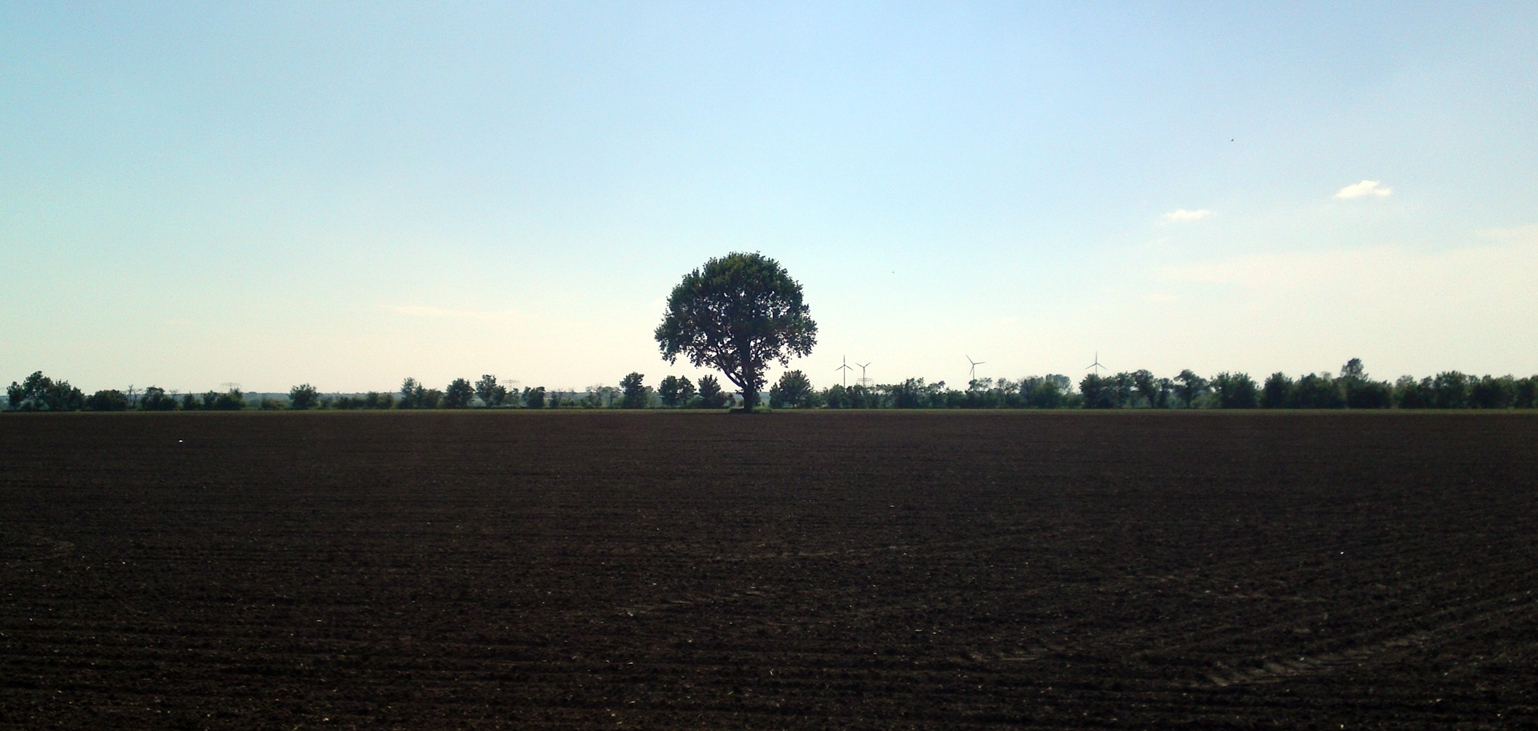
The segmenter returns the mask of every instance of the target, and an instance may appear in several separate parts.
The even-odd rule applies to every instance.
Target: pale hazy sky
[[[1358,356],[1376,378],[1447,370],[1528,375],[1538,365],[1538,4],[994,4],[333,3],[41,4],[0,5],[0,383],[39,369],[89,390],[151,385],[201,391],[227,381],[270,392],[308,381],[323,390],[392,390],[408,375],[436,385],[489,372],[530,385],[569,387],[694,371],[661,362],[652,334],[672,285],[711,255],[757,250],[780,261],[802,284],[821,337],[812,357],[793,363],[826,387],[843,355],[883,383],[914,375],[963,385],[970,354],[985,377],[1082,372],[1096,354],[1112,370],[1292,372],[1331,370]]]

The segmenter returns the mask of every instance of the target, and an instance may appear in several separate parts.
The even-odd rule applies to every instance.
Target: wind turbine
[[[1086,367],[1086,370],[1093,368],[1097,376],[1099,375],[1099,369],[1104,368],[1104,366],[1098,362],[1098,351],[1096,351],[1095,356],[1094,362],[1090,366]]]
[[[965,356],[971,365],[970,375],[969,380],[974,381],[976,380],[975,375],[975,370],[977,365],[983,364],[986,362],[974,361],[969,356]]]
[[[871,380],[866,377],[866,369],[870,362],[865,363],[867,364],[856,364],[861,370],[861,376],[857,382],[859,385],[868,387]]]
[[[853,369],[847,365],[847,357],[844,355],[844,363],[839,367],[834,369],[837,371],[846,371],[843,375],[843,384],[846,389],[847,387],[847,372]]]

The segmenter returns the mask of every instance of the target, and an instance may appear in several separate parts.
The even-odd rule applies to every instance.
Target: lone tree
[[[745,411],[751,412],[759,403],[759,393],[766,381],[765,368],[773,360],[787,367],[792,356],[808,356],[816,342],[816,325],[802,301],[801,287],[776,261],[757,253],[733,253],[713,259],[684,277],[668,298],[666,316],[654,333],[664,359],[671,364],[682,354],[694,367],[715,367],[743,391]]]

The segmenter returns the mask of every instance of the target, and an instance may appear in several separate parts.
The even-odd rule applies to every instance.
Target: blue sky
[[[671,286],[709,257],[743,249],[776,257],[802,284],[821,333],[814,355],[792,364],[829,386],[844,355],[882,382],[913,376],[964,384],[969,354],[987,377],[1083,372],[1096,353],[1113,370],[1332,371],[1355,356],[1379,379],[1453,369],[1477,373],[1538,373],[1538,47],[1538,5],[1440,5],[1030,4],[28,4],[0,8],[0,253],[9,266],[0,295],[0,377],[15,381],[38,368],[88,389],[149,385],[202,391],[228,381],[271,392],[307,381],[326,391],[392,389],[407,375],[435,384],[486,373],[550,388],[616,383],[626,372],[694,374],[661,361],[651,334]]]

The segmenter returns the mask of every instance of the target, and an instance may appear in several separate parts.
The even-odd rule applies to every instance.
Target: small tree
[[[232,411],[245,409],[246,404],[243,392],[239,389],[232,389],[222,394],[211,392],[205,396],[205,409],[224,411]]]
[[[1503,409],[1510,408],[1515,400],[1515,381],[1511,376],[1495,377],[1487,375],[1478,381],[1471,383],[1470,396],[1471,405],[1475,408],[1484,409]]]
[[[146,411],[171,411],[177,409],[177,401],[175,397],[170,395],[162,388],[155,386],[150,386],[145,389],[139,403],[139,409]]]
[[[805,408],[811,406],[815,392],[807,376],[801,370],[791,370],[783,373],[777,384],[770,389],[770,404],[772,408],[795,407]]]
[[[1094,409],[1108,409],[1115,408],[1117,404],[1117,394],[1116,385],[1113,379],[1100,376],[1098,374],[1091,373],[1085,375],[1078,386],[1084,400],[1084,407]]]
[[[1307,409],[1328,409],[1341,408],[1345,405],[1342,390],[1328,372],[1322,372],[1318,374],[1306,374],[1297,381],[1294,390],[1294,400],[1296,407]]]
[[[307,383],[292,387],[289,393],[289,408],[295,410],[306,410],[317,407],[320,403],[318,390],[313,386]]]
[[[669,408],[676,408],[689,405],[695,394],[694,386],[687,377],[678,377],[670,375],[663,379],[656,390],[663,406]]]
[[[509,395],[508,387],[498,384],[496,375],[485,374],[474,385],[475,393],[487,407],[497,407],[506,402]]]
[[[472,385],[467,379],[458,378],[453,380],[445,390],[442,397],[443,407],[451,409],[459,409],[468,408],[476,394]]]
[[[400,391],[399,407],[405,409],[423,408],[422,402],[426,389],[422,384],[412,377],[406,377],[403,382]]]
[[[1191,408],[1196,398],[1200,397],[1208,391],[1208,384],[1207,380],[1198,376],[1188,369],[1184,369],[1175,377],[1176,387],[1176,392],[1187,408]]]
[[[7,391],[11,409],[26,411],[75,411],[86,407],[85,395],[67,381],[54,381],[38,371],[30,375],[20,384],[13,382]]]
[[[774,260],[759,254],[734,253],[711,260],[686,276],[668,297],[666,315],[654,333],[665,360],[672,364],[682,355],[697,367],[715,367],[742,390],[745,410],[750,413],[759,402],[759,393],[766,380],[764,372],[770,361],[788,365],[790,357],[808,355],[815,344],[817,329],[802,298],[801,287]]]
[[[1235,373],[1223,372],[1214,377],[1211,382],[1211,388],[1217,394],[1219,407],[1227,409],[1247,409],[1256,408],[1259,396],[1257,385],[1251,377],[1244,373]]]
[[[523,399],[526,407],[532,409],[543,409],[546,405],[546,389],[543,387],[525,388],[523,392]]]
[[[1538,406],[1538,376],[1531,376],[1517,380],[1514,384],[1513,405],[1517,408],[1531,409]]]
[[[1358,381],[1367,380],[1367,375],[1361,358],[1350,358],[1347,363],[1342,366],[1340,373],[1340,379],[1345,380],[1354,380]]]
[[[85,407],[93,411],[125,411],[129,409],[129,400],[122,392],[115,390],[99,390],[85,400]]]
[[[1281,372],[1277,372],[1270,375],[1263,384],[1260,404],[1262,408],[1272,409],[1285,408],[1291,406],[1293,385],[1292,379]]]
[[[631,372],[621,379],[620,388],[622,393],[621,402],[621,408],[628,409],[638,409],[647,407],[648,388],[644,386],[644,375],[637,372]]]
[[[722,391],[716,377],[709,375],[700,377],[698,390],[700,398],[699,404],[701,408],[710,409],[721,409],[728,405],[728,394]]]
[[[1432,387],[1434,404],[1436,408],[1451,409],[1467,408],[1468,404],[1469,380],[1467,376],[1458,371],[1449,371],[1438,374],[1433,380]]]
[[[1134,389],[1147,403],[1148,407],[1158,407],[1158,380],[1150,371],[1143,369],[1131,374]]]

